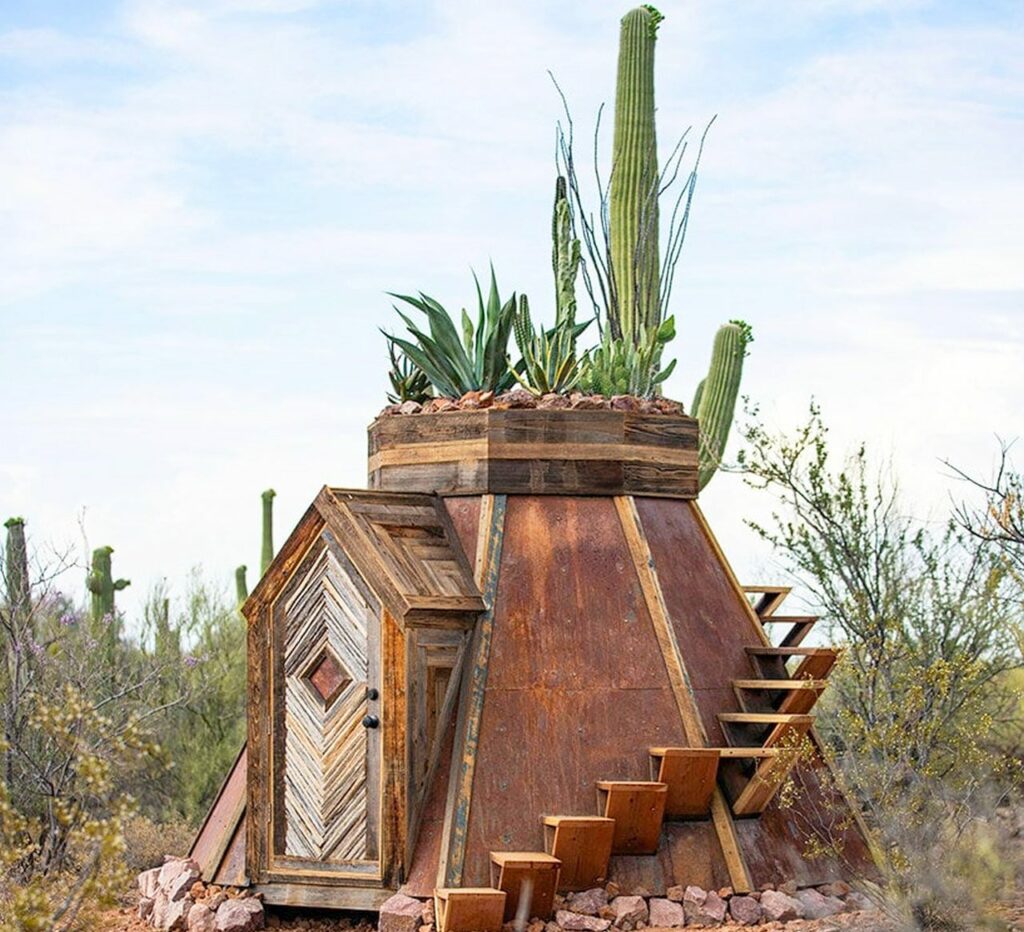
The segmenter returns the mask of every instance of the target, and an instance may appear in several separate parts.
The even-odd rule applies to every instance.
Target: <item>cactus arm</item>
[[[248,588],[246,576],[247,570],[246,565],[240,565],[235,571],[236,596],[237,604],[240,605],[245,602],[248,597]]]
[[[662,16],[651,7],[639,7],[624,15],[621,25],[616,94],[609,214],[611,263],[618,300],[618,321],[609,321],[615,336],[622,336],[637,345],[642,334],[657,327],[660,316],[660,272],[658,194],[659,180],[655,123],[654,78],[654,55],[657,26]]]
[[[563,325],[569,329],[575,325],[576,307],[575,286],[580,260],[580,241],[572,235],[572,216],[566,189],[566,179],[560,175],[556,180],[556,191],[552,221],[552,262],[555,281],[556,303],[556,327]]]
[[[116,591],[120,591],[126,588],[130,585],[130,580],[122,578],[113,583],[113,589]]]
[[[695,398],[695,407],[691,413],[698,419],[700,432],[698,489],[702,490],[714,476],[722,460],[732,422],[742,376],[743,362],[748,344],[752,339],[749,326],[741,322],[730,322],[719,329],[715,336],[711,361],[707,377],[698,388]]]
[[[273,502],[276,492],[271,488],[262,492],[262,540],[261,563],[261,575],[265,573],[274,557],[273,534]]]
[[[696,417],[698,412],[706,380],[707,379],[701,379],[695,391],[693,401],[690,410],[692,416]]]

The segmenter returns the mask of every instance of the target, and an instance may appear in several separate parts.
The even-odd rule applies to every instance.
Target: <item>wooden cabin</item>
[[[511,917],[526,877],[540,916],[556,890],[582,889],[614,879],[624,891],[642,887],[656,896],[677,883],[743,891],[787,880],[816,885],[870,868],[867,834],[830,777],[814,733],[812,711],[837,652],[802,643],[815,620],[779,612],[786,588],[740,587],[696,503],[697,425],[691,417],[604,410],[488,410],[380,418],[369,429],[370,492],[323,488],[243,608],[248,622],[249,690],[244,819],[240,796],[215,804],[202,849],[204,876],[213,879],[244,859],[244,877],[272,903],[372,910],[395,891],[437,899],[449,921],[468,903]],[[780,806],[778,790],[791,775],[799,788],[795,809]],[[842,853],[805,859],[812,838]]]

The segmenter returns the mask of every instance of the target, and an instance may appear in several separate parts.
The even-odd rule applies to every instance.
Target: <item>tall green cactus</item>
[[[655,118],[654,81],[654,57],[657,28],[663,16],[651,6],[641,6],[627,13],[621,21],[616,93],[609,213],[611,262],[617,305],[617,318],[609,321],[614,337],[623,337],[637,346],[661,323],[658,193],[659,180]]]
[[[567,195],[567,185],[564,175],[556,178],[556,187],[552,221],[552,263],[555,282],[556,304],[556,327],[563,324],[570,329],[575,325],[576,303],[575,285],[580,262],[580,241],[573,236],[570,204]]]
[[[115,593],[124,589],[131,584],[127,579],[114,580],[112,574],[112,547],[104,546],[94,550],[92,556],[92,567],[87,579],[87,587],[91,594],[91,616],[94,623],[100,625],[109,616],[112,620],[115,616]]]
[[[702,491],[716,473],[723,457],[733,417],[742,375],[743,361],[749,344],[753,338],[750,326],[742,321],[732,321],[719,328],[714,340],[712,356],[708,374],[698,385],[690,412],[698,419],[700,432],[698,486]]]
[[[262,494],[262,541],[261,564],[261,576],[265,573],[274,557],[273,534],[273,502],[276,492],[272,489],[267,489]]]
[[[246,575],[248,570],[246,565],[241,565],[235,569],[236,599],[237,605],[240,606],[245,602],[248,597],[248,588]]]
[[[24,525],[24,519],[20,517],[13,517],[4,522],[7,533],[5,552],[4,573],[7,602],[13,618],[27,618],[30,613],[30,583]]]

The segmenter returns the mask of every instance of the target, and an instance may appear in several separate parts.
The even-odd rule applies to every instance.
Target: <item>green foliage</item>
[[[661,384],[674,371],[675,359],[662,369],[661,357],[664,346],[675,337],[674,317],[668,317],[652,336],[638,346],[625,337],[615,338],[606,332],[600,345],[587,353],[582,366],[581,385],[588,392],[605,395],[629,394],[647,398],[659,393]]]
[[[477,278],[474,273],[478,302],[478,313],[475,325],[466,310],[462,309],[462,336],[461,340],[448,310],[432,298],[422,293],[417,297],[395,294],[391,295],[424,314],[429,326],[429,333],[424,332],[407,316],[395,308],[415,342],[386,334],[387,339],[427,376],[435,390],[443,396],[457,398],[470,391],[503,391],[515,384],[515,377],[508,364],[507,353],[517,307],[516,295],[502,303],[492,266],[488,298],[485,303]]]
[[[543,329],[537,334],[531,319],[527,297],[522,294],[514,325],[515,338],[522,357],[522,372],[512,370],[515,377],[527,390],[538,396],[550,393],[567,393],[578,385],[581,374],[581,363],[576,357],[575,346],[577,337],[588,325],[574,325],[571,318],[566,317],[549,332]]]
[[[999,800],[1024,790],[1020,760],[1001,753],[997,724],[1019,709],[1020,697],[1007,689],[1007,674],[1024,666],[1021,647],[1009,634],[1020,628],[1022,609],[1012,564],[991,541],[961,534],[952,523],[937,531],[907,515],[896,482],[884,471],[873,469],[863,446],[836,466],[830,455],[827,428],[813,403],[808,422],[792,435],[771,434],[755,417],[743,430],[747,446],[740,458],[752,486],[773,491],[780,506],[769,524],[749,524],[776,549],[804,589],[809,607],[821,614],[833,641],[844,647],[844,656],[819,707],[819,726],[835,756],[842,782],[869,811],[892,910],[924,929],[958,913],[962,928],[986,928],[982,912],[971,915],[972,897],[992,895],[1003,876],[990,868],[999,861],[998,841],[983,830]],[[802,819],[800,804],[792,810],[806,834],[807,855],[842,854],[842,831],[829,830],[830,820]]]
[[[610,253],[617,303],[615,316],[610,316],[609,325],[615,338],[623,337],[638,349],[648,342],[647,335],[658,328],[662,319],[660,299],[659,191],[660,182],[657,154],[654,89],[654,57],[657,26],[662,16],[649,7],[639,7],[624,15],[621,25],[616,92],[610,195]]]
[[[403,353],[396,353],[394,342],[389,342],[388,348],[391,365],[389,372],[389,378],[394,392],[387,395],[389,402],[396,403],[411,401],[422,403],[431,396],[431,383],[425,373]]]
[[[708,375],[699,383],[690,412],[699,421],[700,433],[698,486],[701,490],[709,483],[721,464],[734,414],[742,375],[743,362],[753,338],[750,326],[742,321],[731,321],[719,329],[715,337]]]
[[[113,619],[115,615],[115,593],[130,585],[130,581],[126,579],[113,580],[111,556],[114,548],[106,546],[94,550],[92,556],[92,567],[87,579],[87,586],[92,596],[91,603],[92,607],[91,614],[94,624],[103,625],[106,619]]]
[[[248,597],[247,570],[247,565],[241,565],[236,568],[235,573],[236,602],[239,607],[245,602]]]
[[[273,501],[276,493],[273,488],[265,490],[261,495],[262,503],[262,540],[260,574],[265,574],[274,557],[273,532]]]

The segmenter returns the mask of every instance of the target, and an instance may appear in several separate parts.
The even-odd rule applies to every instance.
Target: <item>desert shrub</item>
[[[151,868],[161,866],[166,855],[182,855],[190,849],[195,832],[195,825],[181,818],[170,821],[158,822],[138,812],[124,822],[123,829],[126,852],[126,866],[133,876]]]
[[[1022,787],[1021,763],[999,744],[1000,727],[1010,721],[1021,700],[1011,687],[1022,662],[1020,643],[1014,636],[1021,623],[1021,604],[1013,595],[1019,578],[1004,551],[989,540],[964,533],[951,522],[936,531],[906,514],[895,479],[872,465],[863,446],[835,467],[821,413],[812,405],[809,421],[793,435],[773,434],[755,419],[744,429],[747,446],[740,457],[749,484],[774,492],[780,505],[769,524],[750,524],[776,550],[787,570],[798,578],[810,608],[821,615],[831,637],[846,650],[819,709],[820,730],[831,751],[843,789],[863,806],[870,823],[887,899],[895,913],[919,928],[983,928],[985,906],[1007,880],[1006,872],[998,869],[1000,840],[989,828],[997,805]],[[839,837],[824,837],[807,828],[806,854],[838,853]]]

